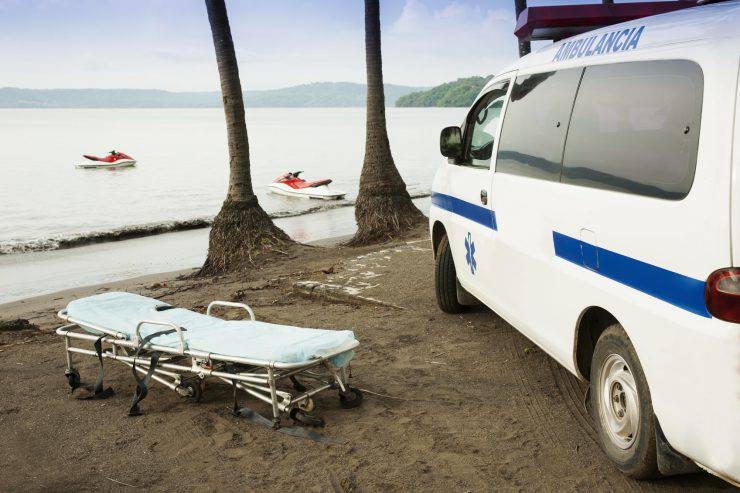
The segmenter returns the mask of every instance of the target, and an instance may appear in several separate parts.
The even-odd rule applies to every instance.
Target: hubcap
[[[633,444],[638,432],[640,421],[639,397],[634,377],[629,367],[623,358],[616,354],[611,354],[606,360],[601,370],[600,377],[600,417],[603,427],[607,432],[612,442],[621,449],[627,449]]]

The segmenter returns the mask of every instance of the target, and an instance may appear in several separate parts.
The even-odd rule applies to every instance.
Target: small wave
[[[213,216],[184,220],[153,223],[120,227],[110,230],[76,234],[71,236],[39,239],[22,242],[0,242],[0,255],[28,253],[72,248],[99,243],[112,242],[162,234],[210,227],[213,221]],[[271,218],[276,219],[300,216],[334,209],[354,206],[355,201],[351,200],[328,203],[297,211],[280,211],[269,214]],[[411,193],[411,199],[430,197],[430,192]]]

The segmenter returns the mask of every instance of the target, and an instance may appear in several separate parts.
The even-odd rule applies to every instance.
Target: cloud
[[[513,34],[514,12],[501,8],[487,8],[480,5],[454,1],[437,8],[432,8],[423,0],[406,0],[399,17],[383,31],[383,42],[384,72],[388,81],[402,81],[406,83],[421,84],[439,83],[470,75],[483,75],[495,73],[516,59],[516,39]]]
[[[0,67],[0,85],[31,87],[156,87],[173,90],[217,90],[218,80],[211,36],[202,0],[178,0],[177,15],[173,15],[172,0],[0,0]],[[266,89],[316,81],[365,81],[364,22],[361,2],[341,0],[229,2],[229,13],[242,80],[246,89]],[[509,0],[490,0],[382,0],[382,42],[385,82],[423,86],[438,84],[461,77],[494,73],[516,58],[516,41],[513,35],[514,17]],[[96,30],[112,23],[126,26],[126,35],[98,35]]]

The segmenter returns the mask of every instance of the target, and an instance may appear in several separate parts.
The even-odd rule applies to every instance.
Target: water
[[[207,252],[210,227],[194,230],[169,233],[115,242],[88,245],[76,248],[7,255],[0,255],[0,304],[31,297],[69,289],[137,277],[149,274],[176,271],[203,265]],[[352,207],[330,209],[311,214],[275,219],[276,224],[297,241],[307,243],[326,238],[334,238],[352,234],[356,228]],[[413,201],[426,214],[431,200],[427,197]]]
[[[226,191],[228,164],[224,117],[221,109],[40,109],[0,110],[0,252],[7,253],[56,247],[54,240],[140,225],[210,217],[217,213]],[[266,185],[287,170],[303,170],[305,178],[333,178],[335,188],[348,192],[347,200],[355,198],[364,152],[365,109],[261,108],[247,110],[253,183],[262,205],[269,213],[295,213],[328,203],[268,194]],[[466,110],[455,108],[391,108],[387,109],[389,136],[395,161],[412,194],[428,192],[435,169],[441,159],[438,152],[438,137],[441,127],[461,122]],[[119,170],[75,170],[83,153],[101,155],[114,148],[135,157],[139,162],[136,168]]]
[[[137,226],[215,216],[225,196],[228,173],[225,127],[222,110],[210,109],[48,110],[0,110],[0,254],[0,269],[0,303],[77,287],[198,266],[203,262],[207,248],[208,228],[54,251],[55,240]],[[317,207],[333,207],[336,203],[285,197],[267,193],[267,184],[286,170],[304,170],[307,178],[333,178],[335,187],[348,192],[347,203],[355,199],[364,151],[364,109],[259,109],[248,109],[247,118],[251,148],[253,185],[265,210],[278,215],[298,213]],[[389,136],[395,160],[412,194],[428,193],[435,169],[442,160],[437,149],[440,128],[462,121],[465,109],[388,109]],[[352,207],[341,207],[275,220],[296,241],[306,242],[353,233],[355,227]],[[139,167],[115,171],[74,169],[83,153],[102,154],[114,147],[139,159]],[[429,208],[429,198],[415,201],[424,212]]]

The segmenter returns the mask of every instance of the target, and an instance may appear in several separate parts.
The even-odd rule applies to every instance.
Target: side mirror
[[[462,158],[462,137],[460,128],[456,126],[452,126],[442,129],[440,137],[440,151],[443,156],[454,159],[458,159]]]

